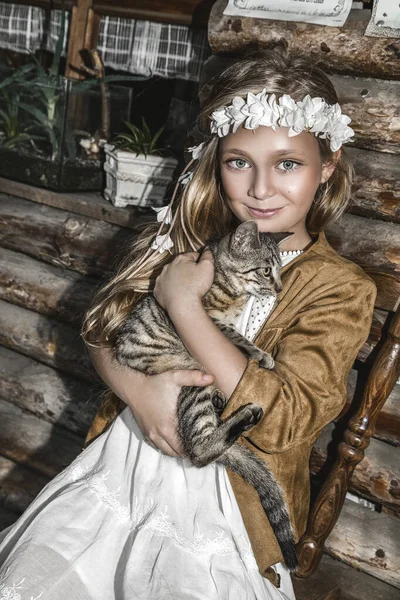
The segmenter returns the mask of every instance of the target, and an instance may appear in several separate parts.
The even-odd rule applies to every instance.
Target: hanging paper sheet
[[[396,38],[400,37],[400,3],[393,0],[375,0],[371,18],[366,31],[364,35],[375,37],[379,37]]]
[[[260,18],[275,20],[293,21],[311,23],[338,27],[344,25],[352,5],[352,0],[245,0],[229,0],[226,8],[223,13],[224,15]]]

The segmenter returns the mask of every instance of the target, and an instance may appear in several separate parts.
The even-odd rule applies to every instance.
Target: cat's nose
[[[276,292],[277,293],[281,292],[282,288],[281,284],[280,283],[276,283],[274,287],[274,288]]]

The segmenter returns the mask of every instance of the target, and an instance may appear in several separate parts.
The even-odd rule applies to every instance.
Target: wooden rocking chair
[[[303,579],[310,577],[316,570],[321,559],[325,542],[332,530],[340,514],[354,469],[361,461],[373,435],[377,417],[400,375],[400,280],[395,276],[366,267],[365,271],[376,283],[378,292],[375,307],[390,312],[382,330],[380,340],[368,358],[369,374],[363,387],[359,406],[349,420],[342,439],[338,447],[336,460],[311,508],[306,531],[298,543],[297,547],[299,567],[295,577]],[[310,581],[295,581],[296,600],[334,600],[340,597],[340,589],[327,580],[323,590],[316,592]]]

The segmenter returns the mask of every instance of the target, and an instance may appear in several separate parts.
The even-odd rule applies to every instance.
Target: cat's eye
[[[263,276],[267,278],[268,277],[269,277],[271,272],[271,268],[267,267],[262,270]]]

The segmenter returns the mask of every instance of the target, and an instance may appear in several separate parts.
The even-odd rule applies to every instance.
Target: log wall
[[[155,216],[147,211],[115,208],[96,194],[59,194],[0,179],[0,516],[0,523],[9,523],[20,514],[43,486],[78,454],[103,389],[91,366],[79,335],[80,321],[94,291],[108,275],[114,263],[136,236],[139,225]],[[291,48],[302,50],[329,70],[347,112],[355,122],[356,142],[347,150],[353,161],[356,174],[350,211],[327,233],[331,243],[345,256],[380,273],[395,274],[400,280],[400,145],[400,47],[398,41],[363,37],[368,16],[366,11],[352,11],[348,23],[341,29],[300,24],[222,17],[225,1],[218,0],[213,7],[209,23],[209,40],[215,54],[240,52],[249,41],[261,43],[284,37]],[[375,433],[365,459],[357,468],[350,488],[352,493],[372,503],[378,510],[371,510],[348,501],[327,545],[328,552],[353,566],[400,588],[400,578],[394,540],[398,533],[400,493],[400,385],[396,385],[379,417]],[[358,377],[365,377],[365,364],[390,316],[386,309],[376,313],[371,334],[349,379],[348,402],[352,400]],[[316,477],[329,461],[335,428],[332,424],[324,432],[314,449],[311,461],[311,471]],[[210,75],[226,59],[213,57],[205,70]]]

